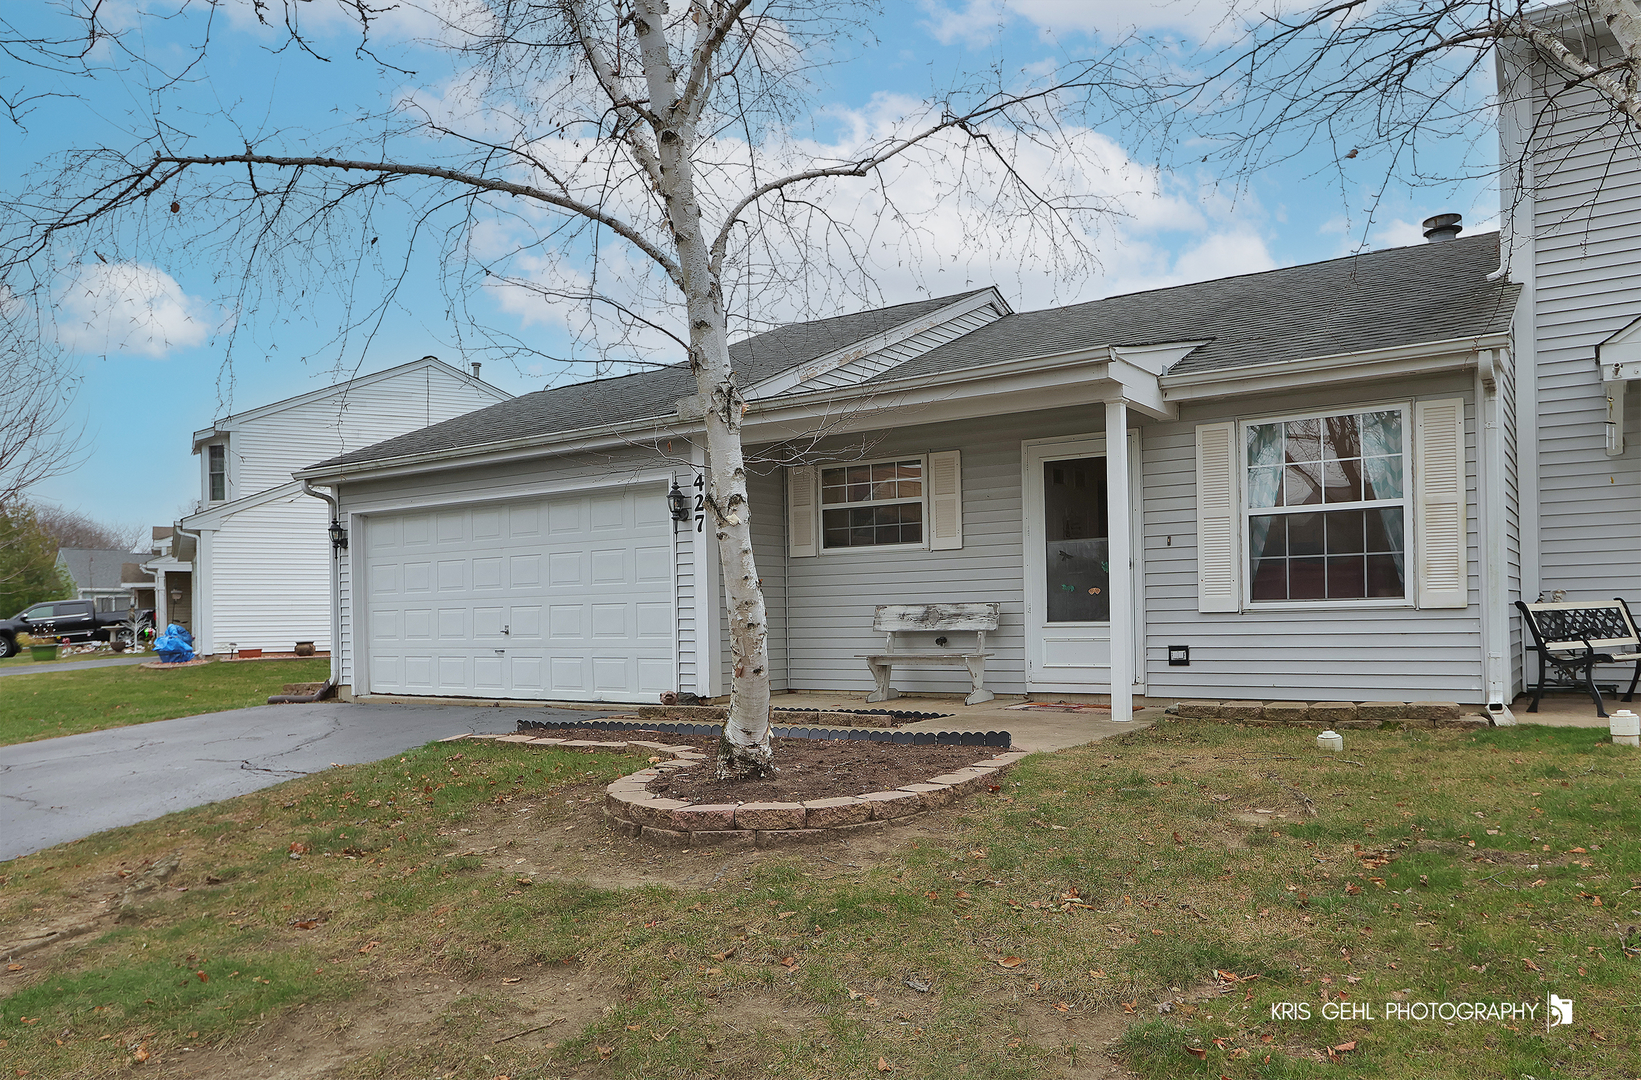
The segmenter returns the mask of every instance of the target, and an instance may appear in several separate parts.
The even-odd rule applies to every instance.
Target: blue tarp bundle
[[[162,662],[170,663],[185,662],[194,659],[193,640],[188,630],[180,624],[172,623],[166,627],[164,632],[154,640],[153,649]]]

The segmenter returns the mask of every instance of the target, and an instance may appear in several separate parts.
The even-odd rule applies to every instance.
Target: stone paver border
[[[1396,722],[1416,726],[1490,726],[1492,721],[1486,715],[1468,714],[1458,703],[1435,701],[1398,702],[1394,701],[1370,702],[1331,701],[1313,702],[1238,700],[1221,701],[1187,700],[1172,708],[1183,719],[1209,719],[1278,726],[1292,724],[1333,727],[1342,729],[1376,727],[1385,722]]]
[[[651,751],[653,757],[668,756],[606,786],[604,818],[614,832],[662,846],[765,848],[845,838],[920,819],[927,813],[987,787],[1028,753],[1024,751],[1001,752],[960,769],[892,790],[795,802],[755,802],[693,804],[646,791],[647,784],[667,771],[707,762],[709,755],[686,744],[673,745],[643,740],[577,740],[516,734],[469,734],[445,740],[471,739],[583,749]]]

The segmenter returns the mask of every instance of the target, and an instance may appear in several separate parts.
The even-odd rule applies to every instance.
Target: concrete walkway
[[[514,732],[524,710],[461,706],[347,704],[324,702],[304,705],[264,706],[147,723],[0,748],[0,860],[10,859],[77,838],[250,792],[339,764],[375,761],[443,737],[471,732],[498,733]],[[601,711],[546,710],[566,723],[606,715]],[[542,719],[542,711],[531,709],[531,719]]]
[[[1027,700],[1020,696],[1002,696],[975,706],[964,705],[962,696],[900,697],[887,702],[866,704],[864,694],[804,692],[776,694],[772,700],[774,709],[859,710],[887,709],[896,711],[941,713],[948,715],[903,725],[899,730],[946,731],[1010,731],[1013,750],[1050,751],[1083,744],[1147,727],[1163,714],[1162,707],[1136,707],[1131,723],[1113,723],[1107,710],[1063,711],[1050,708],[1013,709]]]
[[[5,665],[0,667],[0,677],[33,674],[41,674],[107,667],[130,666],[152,661],[156,658],[152,653],[145,653],[140,655],[128,657],[114,657],[76,661],[54,661]]]

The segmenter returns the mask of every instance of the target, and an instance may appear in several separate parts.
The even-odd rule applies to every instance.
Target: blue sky
[[[385,239],[377,273],[405,271],[397,304],[343,335],[343,302],[289,282],[236,312],[234,282],[222,266],[134,229],[117,252],[60,251],[70,272],[49,290],[66,378],[80,380],[75,412],[90,451],[80,468],[38,486],[32,496],[122,524],[169,524],[200,495],[189,435],[219,416],[329,385],[351,371],[377,371],[431,353],[462,367],[474,315],[531,341],[550,358],[590,358],[559,312],[535,297],[481,290],[460,310],[440,291],[431,245],[396,263],[404,221],[388,208],[375,222]],[[1095,237],[1098,269],[1067,279],[1017,268],[1032,261],[1030,252],[946,253],[938,243],[917,246],[878,274],[876,295],[888,304],[995,282],[1017,310],[1287,265],[1419,241],[1417,221],[1437,211],[1460,211],[1471,228],[1494,228],[1497,195],[1480,183],[1418,190],[1383,185],[1383,164],[1366,153],[1341,180],[1328,157],[1295,146],[1295,159],[1245,181],[1201,169],[1162,173],[1112,125],[1095,125],[1087,135],[1116,180],[1111,190],[1126,213]],[[0,128],[12,195],[51,173],[53,156],[79,148],[133,145],[159,101],[163,123],[192,135],[196,147],[238,151],[247,140],[270,154],[324,140],[395,99],[426,92],[453,75],[445,53],[394,42],[392,32],[427,33],[412,15],[378,41],[382,54],[413,77],[353,57],[346,24],[315,15],[308,28],[329,63],[288,47],[250,20],[246,5],[229,4],[216,18],[210,48],[180,86],[158,95],[129,73],[108,72],[88,84],[0,68],[0,79],[74,91],[76,96],[43,100],[21,128]],[[836,130],[868,121],[960,73],[989,65],[1016,71],[1086,53],[1129,27],[1192,45],[1215,31],[1223,3],[1134,0],[926,0],[893,3],[867,27],[875,44],[843,44],[817,95],[817,113]],[[168,6],[157,0],[119,0],[111,5],[130,31],[129,42],[166,66],[181,68],[203,7],[169,23],[143,15]],[[592,367],[533,357],[507,363],[487,356],[483,377],[513,394],[587,377]],[[1451,154],[1488,154],[1493,142],[1483,137]]]

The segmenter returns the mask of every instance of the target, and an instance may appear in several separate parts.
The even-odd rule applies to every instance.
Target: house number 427
[[[704,531],[704,478],[703,474],[696,474],[693,483],[695,490],[695,522],[698,534]]]

